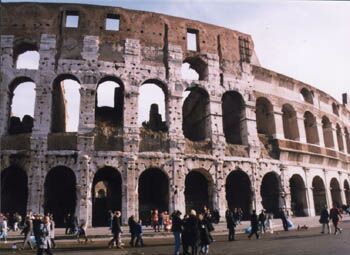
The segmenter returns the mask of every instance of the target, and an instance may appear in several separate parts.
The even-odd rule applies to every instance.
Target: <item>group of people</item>
[[[320,220],[319,221],[322,225],[322,229],[321,233],[324,234],[325,232],[325,227],[327,227],[328,233],[329,234],[331,234],[330,220],[332,221],[334,228],[334,234],[336,235],[340,233],[342,233],[342,229],[339,226],[339,222],[342,217],[340,209],[337,208],[336,204],[334,204],[332,208],[328,211],[327,205],[325,205],[321,212]]]
[[[155,232],[160,232],[162,229],[167,232],[171,230],[171,227],[172,223],[170,217],[170,216],[167,211],[166,211],[159,213],[158,210],[159,209],[155,209],[151,211],[151,224]]]

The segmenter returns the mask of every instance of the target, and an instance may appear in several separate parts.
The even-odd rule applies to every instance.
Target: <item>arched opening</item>
[[[347,153],[350,154],[350,136],[347,128],[345,127],[344,126],[344,130],[346,145]]]
[[[314,144],[319,144],[319,137],[317,129],[317,125],[316,118],[313,114],[307,111],[304,115],[304,122],[306,137],[307,143]]]
[[[10,94],[10,108],[9,113],[10,117],[9,120],[8,133],[12,134],[31,133],[33,128],[34,122],[34,113],[36,97],[35,87],[36,87],[35,83],[29,78],[25,77],[21,77],[14,80],[11,84],[9,88]]]
[[[284,104],[282,108],[282,114],[284,135],[285,139],[295,140],[299,140],[299,132],[298,128],[296,112],[292,106],[288,104]]]
[[[167,175],[161,170],[157,168],[150,168],[142,173],[139,179],[138,191],[139,201],[139,218],[146,224],[150,224],[151,210],[158,209],[159,212],[169,211],[169,181]]]
[[[166,87],[160,82],[156,80],[146,80],[142,85],[139,90],[138,113],[139,111],[138,123],[140,127],[141,125],[144,129],[149,130],[156,132],[160,131],[163,132],[167,132],[166,113],[166,108],[167,98]]]
[[[14,57],[14,61],[16,64],[16,69],[29,69],[38,70],[39,66],[40,56],[38,49],[36,45],[31,43],[22,43],[14,47],[14,53],[13,51]]]
[[[183,119],[183,126],[182,124],[183,132],[185,137],[192,141],[199,141],[204,140],[209,137],[210,116],[209,97],[208,93],[204,89],[197,87],[193,87],[186,90],[190,92],[184,101],[182,109]]]
[[[20,168],[16,166],[11,166],[5,169],[1,173],[1,213],[8,213],[12,214],[17,212],[23,216],[26,215],[27,202],[28,194],[28,180],[26,172]]]
[[[64,227],[64,220],[65,216],[69,214],[75,216],[76,200],[76,178],[74,172],[69,168],[63,166],[59,166],[54,168],[49,171],[46,177],[44,186],[45,192],[44,206],[44,210],[45,214],[52,213],[56,223],[56,227]]]
[[[279,208],[283,207],[284,205],[284,201],[281,196],[281,185],[279,176],[274,172],[270,172],[266,174],[265,175],[262,180],[261,189],[260,194],[261,192],[262,202],[263,208],[269,213],[273,213],[275,217],[278,217],[279,213]]]
[[[189,57],[184,60],[184,61],[182,65],[181,70],[182,79],[195,80],[206,80],[208,76],[208,68],[206,63],[199,57]]]
[[[257,130],[259,134],[263,134],[269,136],[273,136],[274,133],[275,135],[275,124],[273,107],[271,103],[268,99],[261,97],[257,99],[256,104],[256,114]]]
[[[93,180],[92,191],[92,224],[94,227],[101,226],[108,226],[109,215],[108,212],[111,211],[113,212],[117,210],[121,211],[122,207],[122,179],[120,173],[115,169],[111,167],[105,167],[98,170],[95,175]]]
[[[332,200],[332,204],[336,204],[338,208],[342,206],[341,193],[341,191],[339,183],[337,179],[336,178],[332,178],[330,183],[330,187]]]
[[[250,216],[252,208],[252,196],[251,183],[248,175],[244,172],[240,170],[235,170],[228,175],[226,179],[226,200],[229,208],[232,210],[235,208],[241,208],[243,212],[243,219],[248,220]]]
[[[339,106],[337,104],[333,103],[332,104],[332,110],[333,114],[337,115],[338,117],[339,115]]]
[[[345,180],[344,183],[344,190],[346,203],[349,207],[350,205],[350,188],[349,184],[347,180]]]
[[[336,133],[338,145],[339,151],[344,151],[343,135],[342,132],[341,128],[338,123],[336,126]]]
[[[187,175],[185,181],[185,196],[186,212],[189,212],[192,208],[198,212],[203,212],[204,206],[208,208],[212,209],[212,191],[213,193],[212,186],[213,184],[210,176],[204,172],[206,170],[191,170]]]
[[[80,101],[80,84],[77,78],[72,75],[66,74],[68,75],[61,75],[56,78],[53,84],[52,99],[51,131],[52,133],[67,132],[77,132],[79,123]]]
[[[300,92],[301,96],[303,100],[304,101],[310,104],[313,104],[313,96],[311,92],[307,89],[306,88],[302,88]]]
[[[222,100],[222,104],[223,126],[226,142],[232,144],[242,144],[242,138],[241,134],[242,126],[242,118],[244,114],[244,101],[241,95],[238,92],[232,91],[224,93]]]
[[[320,215],[321,212],[325,205],[327,205],[326,195],[324,183],[322,179],[318,176],[315,176],[312,182],[313,195],[315,210],[316,215]]]
[[[333,132],[331,123],[329,119],[325,116],[323,116],[322,121],[322,125],[324,140],[325,146],[329,148],[334,148]]]
[[[295,174],[290,178],[289,182],[291,195],[291,208],[294,216],[303,217],[303,216],[307,216],[307,205],[306,194],[305,185],[303,180],[301,176],[297,174]]]

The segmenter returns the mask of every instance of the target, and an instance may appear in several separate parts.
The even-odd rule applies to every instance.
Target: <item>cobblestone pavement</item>
[[[226,241],[226,236],[215,236],[216,241],[210,246],[210,254],[217,255],[228,255],[232,254],[257,255],[281,254],[286,255],[345,255],[350,254],[350,222],[343,222],[341,225],[343,229],[343,233],[339,235],[324,235],[320,234],[320,228],[315,228],[304,231],[299,231],[279,232],[272,235],[266,233],[259,241],[254,238],[248,240],[246,236],[242,234],[237,237],[238,241],[232,242]],[[147,241],[147,246],[142,248],[125,248],[121,250],[112,249],[106,249],[106,245],[104,242],[86,246],[84,249],[74,250],[66,249],[59,249],[53,252],[57,254],[82,255],[106,255],[110,254],[117,255],[171,255],[173,250],[172,239],[166,238],[155,238]],[[16,251],[16,254],[35,254],[35,251]],[[5,252],[1,254],[15,254],[11,252]]]

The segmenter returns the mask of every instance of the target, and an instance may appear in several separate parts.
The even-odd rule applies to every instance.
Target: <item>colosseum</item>
[[[325,204],[350,204],[350,139],[349,135],[350,113],[348,97],[344,94],[342,103],[313,86],[267,69],[261,66],[255,52],[252,37],[244,33],[196,21],[154,13],[113,7],[73,4],[8,3],[1,5],[1,85],[0,89],[1,183],[1,212],[25,212],[54,213],[57,225],[62,225],[65,213],[73,213],[93,226],[105,225],[108,210],[121,210],[124,223],[131,214],[145,219],[153,207],[165,211],[200,209],[205,205],[223,215],[227,207],[241,207],[246,215],[253,209],[277,213],[279,208],[284,207],[294,216],[316,216]],[[140,127],[138,123],[138,100],[141,86],[152,83],[164,92],[165,115],[163,119],[156,104],[149,109],[149,120]],[[35,83],[34,114],[22,119],[13,115],[11,109],[17,87],[26,82]],[[68,132],[65,93],[62,83],[70,79],[79,85],[80,102],[78,128],[76,132]],[[114,91],[114,106],[99,107],[97,98],[99,85],[108,81],[116,84]],[[36,51],[40,56],[37,69],[20,68],[16,64],[18,58],[28,51]],[[185,63],[198,74],[198,79],[185,79],[180,70]],[[107,19],[117,26],[107,28]]]

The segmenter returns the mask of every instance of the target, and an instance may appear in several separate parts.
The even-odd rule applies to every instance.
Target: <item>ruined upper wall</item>
[[[39,45],[41,34],[55,34],[57,41],[57,58],[70,59],[82,59],[83,38],[87,35],[99,36],[100,43],[99,60],[115,62],[122,62],[123,58],[124,40],[129,39],[139,39],[142,49],[154,52],[147,52],[147,60],[156,65],[163,64],[164,53],[168,44],[181,46],[184,58],[194,53],[188,51],[186,43],[187,29],[198,30],[198,54],[217,54],[220,59],[220,66],[222,71],[233,72],[240,60],[239,45],[239,36],[247,40],[253,56],[252,61],[258,62],[253,51],[253,42],[249,35],[228,29],[196,21],[149,12],[129,10],[121,8],[78,4],[7,3],[2,5],[1,26],[3,35],[15,35],[15,45],[25,41]],[[79,28],[66,28],[64,25],[65,11],[77,11],[79,15]],[[112,14],[117,15],[121,21],[119,31],[106,31],[105,26],[106,16]]]

